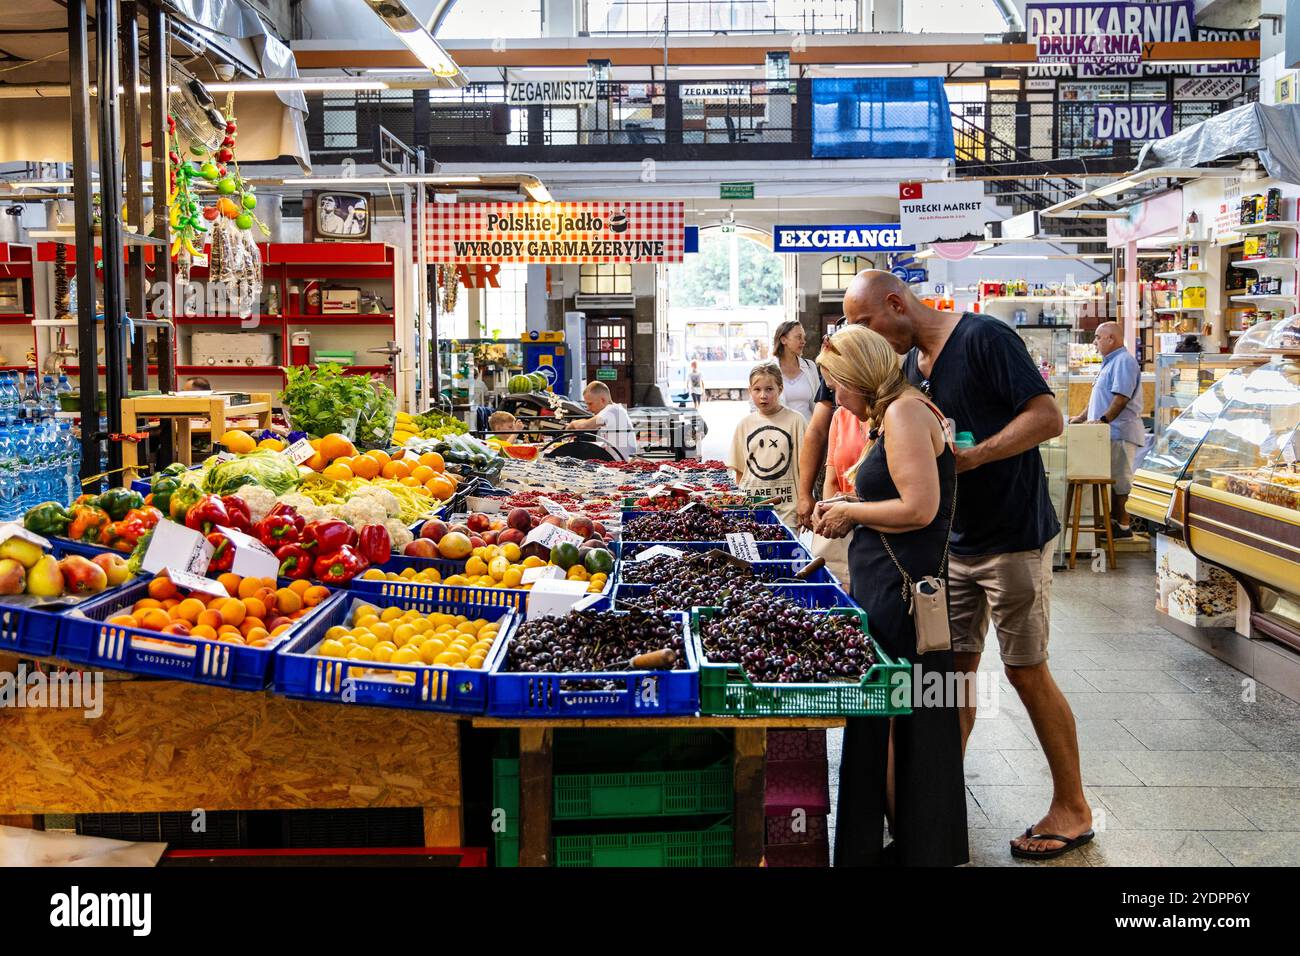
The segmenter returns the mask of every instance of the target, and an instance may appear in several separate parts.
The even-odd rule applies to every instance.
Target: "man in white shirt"
[[[607,384],[597,381],[588,384],[583,391],[583,399],[593,414],[589,418],[570,421],[566,427],[570,430],[597,431],[598,435],[613,446],[627,459],[637,455],[636,432],[625,407],[612,401],[612,396]]]

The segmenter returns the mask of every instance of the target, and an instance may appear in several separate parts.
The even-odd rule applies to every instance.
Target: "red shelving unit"
[[[35,332],[31,324],[35,317],[33,270],[35,251],[31,245],[12,243],[0,243],[0,286],[17,290],[23,311],[0,311],[0,351],[9,361],[26,361],[28,350],[35,347]],[[0,366],[0,371],[24,371],[30,366],[23,364]],[[28,326],[25,336],[21,328],[10,328]]]

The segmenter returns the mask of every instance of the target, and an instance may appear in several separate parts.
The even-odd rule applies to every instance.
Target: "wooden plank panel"
[[[758,867],[763,859],[765,840],[765,771],[767,732],[765,728],[737,729],[734,734],[733,757],[734,820],[733,864],[737,867]]]
[[[519,866],[544,867],[549,866],[551,857],[552,778],[552,753],[553,731],[545,728],[526,726],[520,729],[520,833]]]
[[[442,847],[460,845],[461,791],[458,728],[455,717],[396,710],[294,701],[273,696],[171,681],[132,680],[105,682],[102,717],[87,720],[79,709],[0,709],[0,814],[175,811],[196,808],[208,810],[373,807],[426,807],[426,835]]]

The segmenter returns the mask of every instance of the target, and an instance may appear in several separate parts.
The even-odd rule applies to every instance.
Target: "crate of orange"
[[[518,624],[518,614],[511,606],[494,602],[468,591],[463,599],[444,600],[427,590],[409,595],[362,595],[344,592],[324,606],[321,613],[282,646],[275,660],[273,692],[300,699],[480,715],[486,711],[488,671]]]
[[[228,595],[179,588],[164,572],[150,580],[138,580],[81,605],[60,620],[56,654],[71,661],[128,672],[250,690],[261,690],[269,686],[276,647],[293,637],[331,595],[329,588],[306,581],[244,577],[229,572],[211,580],[211,589]]]

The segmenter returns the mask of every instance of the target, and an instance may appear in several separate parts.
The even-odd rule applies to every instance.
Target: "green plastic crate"
[[[520,795],[519,758],[494,758],[493,763],[493,807],[504,811],[505,821],[505,831],[494,832],[496,867],[518,867]]]
[[[553,817],[557,820],[583,820],[607,818],[650,817],[727,813],[732,810],[733,784],[730,762],[723,762],[706,769],[698,770],[556,775],[554,779]]]
[[[857,683],[797,684],[768,683],[754,684],[738,663],[708,663],[702,647],[701,625],[718,612],[718,608],[696,608],[691,612],[692,634],[700,664],[701,715],[746,716],[895,716],[911,714],[911,664],[904,659],[893,660],[868,633],[866,613],[857,608],[833,608],[825,613],[857,616],[860,621],[862,631],[870,638],[878,661]]]
[[[686,831],[563,836],[554,838],[554,866],[559,867],[731,867],[733,859],[733,828],[728,821],[703,830]]]

